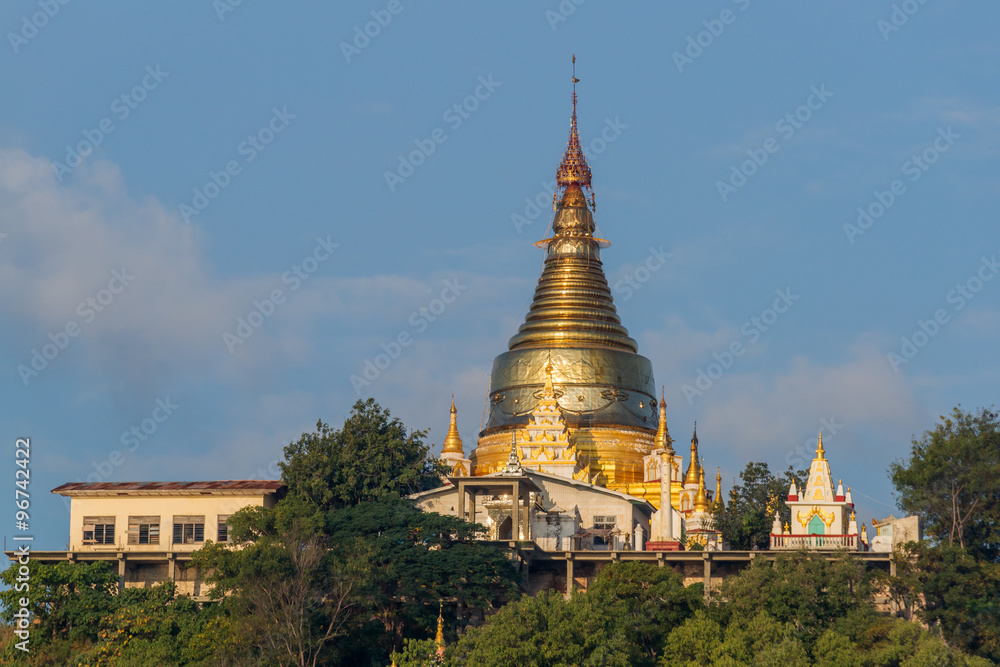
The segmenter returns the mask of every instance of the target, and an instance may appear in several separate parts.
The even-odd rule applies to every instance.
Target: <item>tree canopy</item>
[[[941,416],[941,422],[919,439],[913,439],[909,460],[893,462],[889,470],[899,506],[905,511],[917,514],[922,518],[925,533],[937,541],[966,548],[976,557],[996,561],[1000,560],[1000,422],[996,411],[984,408],[974,412],[966,412],[957,406],[950,417]]]
[[[775,511],[780,513],[782,521],[790,520],[786,501],[788,488],[793,480],[800,486],[808,474],[804,471],[794,472],[791,467],[780,477],[771,472],[767,463],[759,462],[749,462],[740,474],[740,482],[736,483],[730,491],[728,504],[717,504],[714,513],[714,524],[716,529],[721,531],[723,540],[734,550],[766,550],[770,548],[770,534]]]
[[[404,495],[440,486],[440,474],[447,474],[447,469],[440,461],[429,456],[429,447],[424,442],[427,431],[410,430],[370,398],[357,401],[342,428],[334,429],[319,420],[314,433],[303,433],[298,441],[290,444],[284,450],[285,461],[279,464],[283,480],[288,486],[290,494],[305,498],[324,511],[378,499],[388,494]]]

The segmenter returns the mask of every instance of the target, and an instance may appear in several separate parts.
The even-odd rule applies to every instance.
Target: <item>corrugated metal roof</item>
[[[283,482],[274,480],[221,480],[215,481],[174,482],[168,481],[138,482],[67,483],[54,488],[51,493],[66,495],[77,493],[96,492],[137,492],[146,493],[196,491],[230,491],[247,490],[276,492],[287,487]]]

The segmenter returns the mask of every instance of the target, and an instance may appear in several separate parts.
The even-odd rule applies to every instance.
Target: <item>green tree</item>
[[[655,567],[648,563],[638,562],[625,562],[604,567],[587,590],[583,600],[599,608],[599,612],[617,620],[621,625],[617,631],[631,648],[630,663],[634,665],[653,665],[662,653],[662,645],[667,634],[703,607],[703,587],[700,583],[685,588],[681,577],[668,568]]]
[[[793,471],[791,466],[780,478],[771,472],[767,463],[750,462],[740,474],[740,483],[735,484],[731,490],[728,504],[716,506],[714,514],[715,528],[721,531],[723,540],[734,550],[766,550],[770,548],[770,534],[775,511],[780,513],[782,521],[789,521],[789,511],[786,504],[787,492],[793,479],[799,487],[807,475],[806,471]]]
[[[668,633],[702,607],[702,586],[684,587],[679,576],[670,570],[645,563],[631,562],[611,564],[602,569],[586,592],[577,593],[567,602],[560,593],[550,592],[505,605],[484,627],[470,629],[447,654],[456,664],[492,666],[607,665],[651,666],[656,665]]]
[[[919,439],[913,439],[910,459],[893,463],[889,469],[899,505],[905,511],[917,514],[922,518],[925,532],[939,542],[961,546],[977,557],[995,561],[1000,560],[1000,421],[995,410],[984,409],[967,413],[956,407],[950,417],[941,416],[941,422]]]
[[[15,561],[0,575],[0,580],[8,588],[0,593],[0,619],[7,623],[15,623],[15,615],[21,607],[20,600],[26,597],[33,622],[37,624],[32,630],[34,640],[51,641],[61,639],[73,640],[96,639],[102,619],[113,609],[118,585],[118,577],[108,562],[79,563],[63,562],[47,565],[30,559],[24,566]],[[27,567],[29,573],[27,577],[21,577],[21,567]]]
[[[295,496],[288,496],[272,508],[245,508],[232,516],[230,544],[208,544],[194,556],[198,566],[212,570],[213,596],[219,597],[234,619],[237,630],[261,657],[296,661],[287,664],[312,664],[294,656],[305,656],[316,664],[336,664],[350,656],[352,664],[381,663],[408,638],[426,638],[434,632],[440,600],[449,601],[446,611],[450,619],[477,609],[484,611],[517,595],[516,572],[505,552],[477,541],[484,528],[453,517],[419,511],[411,500],[390,496],[324,513]]]
[[[794,627],[798,638],[809,646],[833,623],[867,623],[875,617],[873,576],[865,569],[864,563],[848,555],[832,561],[827,561],[827,554],[800,552],[776,557],[772,563],[760,557],[737,576],[725,580],[721,588],[721,601],[716,613],[728,623],[731,618],[750,618],[762,609],[780,623],[789,623]]]
[[[334,430],[320,420],[315,433],[304,433],[298,441],[287,446],[284,451],[285,459],[279,466],[290,494],[301,496],[324,510],[346,507],[394,493],[404,495],[440,486],[440,476],[448,470],[439,460],[429,458],[429,447],[423,443],[427,432],[418,430],[408,431],[401,422],[370,398],[365,401],[358,401],[341,429]]]
[[[944,546],[934,547],[924,546],[918,550],[915,568],[924,605],[916,612],[925,623],[938,626],[949,643],[967,652],[1000,662],[1000,565],[978,561],[961,548]]]

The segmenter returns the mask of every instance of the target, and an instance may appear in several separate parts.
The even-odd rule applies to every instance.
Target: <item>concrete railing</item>
[[[864,545],[859,540],[857,535],[821,535],[817,534],[801,535],[782,535],[770,534],[770,544],[772,550],[830,550],[845,549],[853,551],[864,551]]]

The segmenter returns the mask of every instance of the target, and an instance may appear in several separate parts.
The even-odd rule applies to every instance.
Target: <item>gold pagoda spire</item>
[[[716,484],[715,499],[715,504],[718,506],[724,506],[724,503],[721,488],[721,468],[717,468]]]
[[[705,477],[703,468],[699,465],[699,475],[698,488],[694,502],[694,512],[709,512],[709,506],[705,486]]]
[[[591,182],[592,174],[581,147],[578,133],[576,109],[577,104],[576,85],[579,81],[575,74],[575,53],[572,58],[573,68],[572,84],[573,82],[571,126],[567,147],[562,160],[557,170],[557,185],[564,190],[562,204],[566,205],[569,198],[574,200],[574,206],[577,198],[584,199],[583,206],[587,206],[583,193],[583,189],[590,191],[590,200],[591,208],[595,208]],[[555,206],[559,194],[555,193],[553,202]]]
[[[691,443],[691,461],[685,477],[684,484],[698,484],[699,480],[700,466],[698,458],[698,446],[699,442],[697,436],[696,423],[695,421],[694,431]]]
[[[822,432],[820,432],[818,436],[818,446],[816,452],[816,459],[821,461],[825,459],[825,452],[823,447],[822,438]]]
[[[439,615],[437,621],[437,631],[435,639],[436,646],[440,649],[444,647],[443,622],[443,600],[439,604]]]
[[[557,171],[556,209],[552,225],[553,236],[535,244],[547,250],[544,268],[536,288],[533,301],[524,323],[509,341],[509,351],[521,348],[571,348],[575,347],[608,348],[637,353],[638,345],[628,334],[617,313],[600,258],[600,249],[611,244],[595,237],[596,226],[592,215],[593,199],[591,187],[591,172],[581,147],[577,128],[574,55],[573,104],[569,141]],[[590,209],[583,190],[591,191]]]
[[[661,399],[659,407],[659,422],[657,431],[654,442],[655,448],[665,450],[668,454],[673,455],[674,451],[672,445],[673,440],[669,433],[666,417],[666,406],[665,397],[661,387]]]
[[[463,444],[457,428],[457,412],[454,401],[453,396],[450,411],[450,426],[444,441],[442,453],[458,453],[464,455]]]

